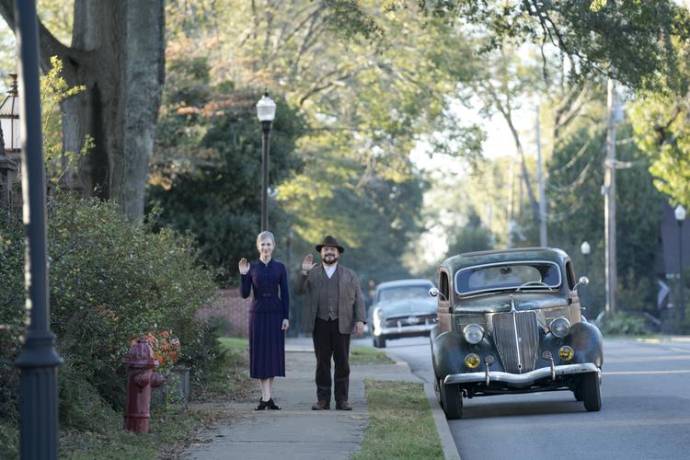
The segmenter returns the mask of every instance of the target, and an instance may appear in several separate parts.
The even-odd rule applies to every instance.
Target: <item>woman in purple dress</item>
[[[276,376],[285,377],[285,332],[289,326],[289,299],[287,273],[285,266],[281,263],[272,259],[272,254],[275,247],[275,240],[272,232],[264,231],[257,236],[257,247],[260,255],[259,259],[250,263],[243,257],[238,264],[241,277],[241,296],[246,299],[253,291],[253,299],[250,309],[249,330],[250,376],[259,380],[262,396],[256,410],[270,409],[275,410],[281,409],[274,403],[271,394],[273,381]]]

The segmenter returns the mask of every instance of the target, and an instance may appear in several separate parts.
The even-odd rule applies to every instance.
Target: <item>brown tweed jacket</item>
[[[351,270],[338,264],[337,269],[340,278],[338,298],[338,329],[341,334],[352,334],[354,323],[359,321],[366,322],[366,317],[363,296],[357,275]],[[300,275],[296,289],[297,293],[305,295],[305,318],[308,326],[313,331],[317,315],[319,289],[321,281],[325,276],[323,264],[319,264],[306,275]]]

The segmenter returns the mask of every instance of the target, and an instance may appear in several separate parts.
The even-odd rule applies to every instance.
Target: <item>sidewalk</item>
[[[248,460],[271,459],[348,459],[359,449],[368,420],[364,383],[364,378],[419,382],[406,366],[397,364],[351,365],[349,401],[354,409],[350,412],[334,410],[334,401],[329,411],[312,411],[311,406],[316,399],[316,393],[314,381],[315,360],[310,339],[288,339],[286,346],[286,378],[277,378],[274,385],[274,399],[282,411],[254,411],[259,395],[257,386],[256,400],[229,403],[229,410],[240,415],[228,424],[223,424],[201,434],[182,456],[184,460],[239,459]]]

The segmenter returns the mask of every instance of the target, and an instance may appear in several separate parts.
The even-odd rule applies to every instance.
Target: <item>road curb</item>
[[[449,427],[445,414],[438,404],[433,386],[427,383],[424,383],[424,388],[432,413],[443,449],[445,460],[461,460],[457,447]]]
[[[423,383],[424,391],[428,401],[440,440],[445,460],[461,460],[458,450],[448,424],[445,414],[438,404],[432,384],[421,382]],[[386,351],[386,355],[399,366],[404,366],[410,374],[414,375],[411,370],[407,362],[398,359]],[[415,376],[420,381],[419,377]]]

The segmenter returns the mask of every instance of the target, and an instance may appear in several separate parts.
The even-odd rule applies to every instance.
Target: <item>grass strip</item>
[[[114,413],[107,419],[107,426],[97,426],[98,431],[82,430],[66,430],[61,432],[60,447],[60,458],[71,460],[89,460],[98,458],[100,460],[114,460],[138,458],[175,458],[200,427],[211,425],[221,414],[217,411],[207,409],[201,410],[186,409],[179,407],[171,407],[152,411],[150,423],[151,429],[149,434],[139,434],[127,432],[122,429],[122,414]]]
[[[350,354],[350,364],[394,364],[394,362],[382,351],[369,347],[356,346],[358,347],[352,347]]]
[[[218,339],[224,349],[235,353],[239,353],[243,352],[248,349],[248,339],[239,337],[222,337]]]
[[[353,460],[369,460],[386,458],[405,459],[443,459],[443,451],[428,402],[421,384],[405,382],[386,382],[366,379],[365,384],[368,406],[369,420],[361,450],[354,455]]]
[[[195,388],[194,400],[188,408],[173,404],[166,404],[151,408],[150,434],[134,434],[123,430],[123,413],[112,409],[103,403],[91,408],[93,417],[97,420],[92,427],[81,426],[77,429],[63,429],[60,434],[60,458],[71,460],[101,459],[106,460],[141,458],[177,458],[185,445],[189,443],[201,427],[213,425],[216,421],[228,417],[222,407],[214,403],[225,401],[229,398],[243,398],[249,391],[249,381],[246,371],[247,366],[246,351],[248,347],[247,340],[242,338],[228,337],[219,339],[222,349],[227,352],[204,386]]]

